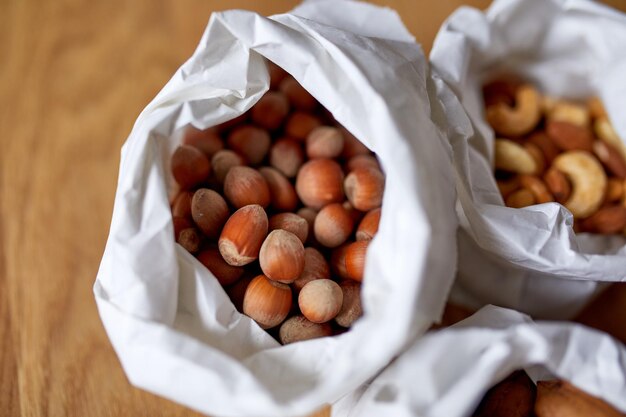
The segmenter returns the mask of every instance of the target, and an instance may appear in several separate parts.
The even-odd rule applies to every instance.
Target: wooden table
[[[140,111],[193,51],[212,11],[234,8],[252,9],[265,14],[285,12],[299,2],[295,0],[268,1],[166,0],[157,2],[113,0],[94,2],[83,0],[31,1],[4,0],[0,2],[0,135],[1,144],[0,184],[0,416],[185,416],[198,415],[183,407],[130,386],[103,330],[91,291],[109,228],[121,146]],[[489,0],[419,0],[374,1],[397,9],[427,53],[440,24],[459,4],[487,7]],[[626,10],[623,0],[611,0],[611,4]],[[327,409],[318,415],[328,415]]]

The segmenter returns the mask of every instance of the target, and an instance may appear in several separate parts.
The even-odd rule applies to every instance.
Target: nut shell
[[[202,251],[197,255],[197,259],[214,275],[222,286],[230,285],[240,279],[244,272],[244,268],[230,265],[222,258],[222,256],[217,248],[209,248]]]
[[[346,196],[354,208],[363,211],[369,211],[381,206],[384,189],[384,176],[380,170],[369,168],[359,167],[348,174],[345,179],[344,186]]]
[[[300,199],[305,205],[316,209],[320,209],[324,206],[331,203],[338,203],[342,202],[344,197],[343,184],[343,173],[339,164],[333,160],[329,159],[315,159],[307,162],[301,167],[296,179],[296,192]]]
[[[354,281],[346,280],[339,283],[343,294],[343,299],[342,308],[335,318],[335,322],[342,327],[350,327],[356,320],[362,316],[361,291],[361,285]]]
[[[286,96],[280,92],[270,91],[263,96],[251,110],[251,117],[253,122],[260,127],[270,130],[277,130],[282,124],[289,112],[289,103]]]
[[[198,149],[192,146],[186,145],[181,145],[174,152],[171,159],[171,169],[173,177],[182,189],[189,189],[207,180],[211,172],[211,167],[208,158]]]
[[[191,212],[194,222],[207,237],[214,239],[219,236],[223,227],[229,216],[229,210],[226,202],[221,195],[214,191],[209,189],[202,188],[195,192],[191,201]]]
[[[211,163],[215,177],[221,183],[223,183],[228,172],[232,167],[245,165],[245,159],[234,151],[225,149],[219,151],[214,154],[211,160]]]
[[[285,133],[291,137],[303,141],[305,140],[312,130],[321,125],[321,121],[316,117],[308,113],[300,112],[294,112],[289,117],[285,126]]]
[[[229,135],[227,141],[228,147],[244,157],[251,164],[256,165],[261,163],[269,151],[271,140],[269,133],[265,130],[251,125],[245,125],[235,128]]]
[[[366,240],[371,240],[375,235],[378,231],[381,213],[381,209],[379,208],[370,211],[364,216],[359,225],[356,232],[356,237],[357,241]]]
[[[278,229],[269,233],[261,247],[259,257],[260,265],[263,272],[270,279],[284,283],[290,283],[296,280],[304,270],[305,260],[305,252],[304,247],[300,239],[294,234],[282,229]]]
[[[354,242],[349,245],[346,250],[345,261],[347,275],[352,279],[361,282],[363,279],[365,266],[366,254],[370,241],[357,241],[359,242]]]
[[[292,296],[291,289],[287,285],[271,280],[263,275],[259,275],[253,279],[247,287],[244,297],[243,306],[243,312],[259,324],[260,328],[267,329],[277,326],[285,320],[292,306]]]
[[[266,214],[262,207],[258,205],[251,205],[243,207],[235,212],[227,221],[223,228],[218,242],[219,250],[223,258],[229,265],[238,266],[242,266],[250,263],[258,258],[260,249],[268,231],[268,219]]]
[[[267,182],[262,174],[258,171],[252,168],[244,166],[235,166],[230,169],[226,175],[224,183],[224,194],[230,203],[237,208],[253,204],[257,204],[265,208],[270,204],[271,200],[270,189]]]
[[[332,327],[327,323],[314,323],[308,320],[303,315],[299,315],[290,318],[281,325],[279,332],[279,340],[284,345],[297,342],[330,336],[333,334]]]
[[[349,212],[345,209],[343,205],[338,203],[333,203],[322,208],[315,218],[314,229],[314,234],[317,241],[325,247],[334,248],[344,243],[352,233],[354,226],[353,220]]]
[[[308,246],[305,250],[305,260],[303,272],[301,274],[291,285],[295,293],[298,294],[305,285],[311,281],[318,279],[330,279],[330,268],[324,256],[316,249]]]
[[[186,145],[194,146],[204,153],[210,159],[215,153],[224,148],[224,143],[214,129],[200,130],[192,126],[185,130],[183,142]]]
[[[280,91],[285,95],[292,106],[297,109],[310,112],[316,108],[318,103],[313,96],[292,77],[289,76],[284,78],[279,87]]]
[[[194,193],[189,191],[181,191],[175,198],[172,204],[172,217],[178,217],[191,218],[191,204],[192,198]]]
[[[272,167],[278,170],[287,177],[291,178],[295,177],[299,169],[304,162],[304,152],[301,143],[294,139],[288,138],[281,138],[274,143],[270,149],[269,162]]]
[[[278,229],[282,229],[290,232],[297,236],[303,244],[306,242],[309,231],[309,226],[307,220],[300,216],[294,213],[279,213],[269,218],[269,230],[272,231]]]
[[[344,144],[344,139],[339,129],[331,126],[319,126],[311,131],[306,140],[306,149],[307,155],[310,159],[321,158],[336,158],[341,154]]]
[[[275,169],[270,167],[263,167],[259,169],[259,171],[266,181],[270,192],[271,206],[278,211],[294,211],[298,205],[299,201],[293,186],[289,181],[282,173]]]
[[[339,285],[334,281],[327,279],[314,280],[305,285],[300,292],[298,298],[298,304],[303,315],[312,322],[317,323],[323,323],[334,319],[341,309],[343,298],[343,294]]]

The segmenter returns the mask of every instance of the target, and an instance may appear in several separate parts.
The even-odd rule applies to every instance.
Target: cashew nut
[[[506,139],[495,139],[495,165],[496,169],[522,174],[534,174],[537,170],[537,163],[533,157],[525,148],[510,140]]]
[[[595,132],[598,137],[602,140],[618,149],[625,160],[626,160],[626,147],[624,143],[617,134],[609,120],[606,118],[600,118],[595,121],[594,126]]]
[[[511,107],[503,103],[499,103],[488,107],[486,113],[487,121],[498,134],[506,136],[521,136],[531,131],[538,123],[541,117],[541,98],[539,93],[531,85],[525,84],[520,86],[516,93],[516,103],[515,107]]]
[[[577,218],[584,218],[590,216],[599,208],[603,201],[606,188],[607,180],[606,174],[597,159],[587,152],[583,151],[569,151],[558,156],[553,163],[553,167],[564,173],[569,179],[572,184],[572,191],[569,199],[565,202],[564,206]]]
[[[589,111],[583,106],[564,101],[558,101],[547,114],[547,119],[550,121],[558,121],[567,122],[579,126],[589,126],[590,116]]]

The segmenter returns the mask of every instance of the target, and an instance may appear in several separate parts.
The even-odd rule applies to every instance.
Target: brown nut
[[[284,129],[286,134],[291,137],[302,141],[305,140],[312,130],[321,125],[321,121],[316,117],[308,113],[300,112],[294,112],[289,116]]]
[[[549,381],[538,381],[536,399],[534,410],[536,417],[625,417],[622,413],[600,398],[590,395],[571,384],[566,381],[556,380]]]
[[[279,332],[279,336],[280,342],[284,345],[297,342],[330,336],[333,334],[332,327],[327,323],[314,323],[308,320],[303,315],[299,315],[290,318],[281,325]]]
[[[188,228],[193,228],[194,226],[190,220],[188,218],[182,217],[173,216],[172,222],[173,220],[174,237],[177,242],[181,231]]]
[[[381,213],[381,209],[379,208],[370,211],[364,216],[359,225],[356,232],[356,241],[369,240],[373,239],[378,230],[380,219]]]
[[[365,216],[365,212],[358,210],[352,206],[350,202],[346,200],[342,204],[344,208],[348,213],[352,219],[354,224],[355,225],[359,224],[363,217]]]
[[[381,206],[383,195],[385,178],[380,170],[369,168],[357,168],[346,176],[344,183],[345,194],[352,206],[361,211],[369,211]]]
[[[251,125],[243,125],[232,130],[228,137],[227,141],[228,147],[241,155],[251,164],[256,165],[261,163],[269,151],[271,140],[269,133],[265,130]]]
[[[289,103],[286,96],[279,92],[269,91],[257,102],[251,110],[251,120],[257,125],[268,130],[277,130],[282,124],[289,112]]]
[[[589,121],[590,119],[588,110],[583,106],[570,102],[559,100],[554,105],[547,114],[547,118],[548,122],[557,121],[566,122],[577,126],[581,126],[585,127],[589,126]]]
[[[211,172],[211,166],[207,157],[198,149],[192,146],[186,145],[181,145],[174,152],[171,159],[171,169],[173,177],[182,189],[189,189],[207,180]]]
[[[279,87],[280,91],[286,96],[292,106],[296,109],[311,112],[317,107],[317,102],[313,96],[305,89],[292,77],[288,75],[281,83]]]
[[[303,207],[296,212],[297,215],[303,218],[307,221],[308,227],[308,240],[314,238],[314,233],[313,228],[315,219],[317,215],[317,211],[309,207]]]
[[[497,179],[497,186],[502,197],[505,199],[513,192],[518,190],[521,186],[518,175],[517,175],[505,180]]]
[[[341,288],[336,282],[328,279],[320,279],[311,281],[304,286],[300,292],[298,298],[298,304],[303,315],[312,322],[317,323],[322,323],[327,322],[336,317],[342,307],[343,295]]]
[[[214,239],[220,235],[222,228],[227,220],[230,213],[226,202],[220,194],[212,190],[201,188],[194,193],[191,203],[191,212],[194,222],[207,237]]]
[[[277,326],[285,320],[291,309],[292,303],[292,295],[291,290],[288,285],[271,280],[263,275],[259,275],[251,281],[246,290],[243,303],[243,312],[259,324],[260,328],[267,329]]]
[[[330,264],[332,273],[337,276],[343,279],[349,279],[350,277],[347,270],[346,261],[346,257],[347,251],[351,243],[347,243],[335,249],[331,252]]]
[[[331,126],[319,126],[312,130],[306,138],[306,151],[307,155],[310,159],[321,158],[337,158],[342,152],[344,144],[344,139],[339,129]]]
[[[626,344],[626,327],[622,324],[626,322],[626,290],[626,283],[622,282],[612,284],[590,302],[577,316],[574,321],[607,333],[624,344]]]
[[[341,309],[335,318],[335,322],[340,326],[345,327],[350,327],[356,320],[362,316],[361,291],[361,285],[355,281],[349,280],[345,280],[340,283],[340,285],[343,295],[343,301]]]
[[[291,232],[299,238],[303,244],[306,242],[309,231],[309,226],[307,220],[297,214],[288,212],[276,214],[269,218],[269,230],[271,231],[279,229],[285,230]]]
[[[560,154],[560,150],[548,136],[544,131],[533,132],[527,139],[527,143],[534,145],[541,150],[542,154],[547,165],[551,164],[554,158],[555,158]]]
[[[199,232],[195,228],[191,227],[192,228],[186,228],[180,231],[178,235],[177,242],[190,253],[195,253],[199,250],[201,243],[201,238]]]
[[[236,282],[244,274],[244,268],[230,265],[222,258],[222,256],[217,248],[209,248],[200,252],[197,256],[198,260],[214,275],[222,286],[230,285]]]
[[[545,174],[543,178],[546,185],[548,189],[558,203],[563,204],[568,200],[571,194],[571,186],[566,176],[555,168],[550,168]]]
[[[626,179],[626,161],[619,152],[619,151],[610,144],[601,140],[597,140],[593,142],[593,152],[611,174],[620,179]]]
[[[211,164],[216,178],[220,183],[223,183],[228,172],[232,167],[237,166],[242,166],[246,164],[245,159],[234,151],[225,149],[219,151],[214,154],[211,160]]]
[[[345,164],[344,167],[344,172],[348,173],[355,169],[359,167],[367,167],[377,169],[381,169],[376,157],[370,154],[362,154],[351,157]]]
[[[537,172],[537,163],[533,157],[526,148],[510,140],[498,138],[494,143],[494,150],[495,168],[503,171],[522,174],[532,174]]]
[[[522,83],[518,78],[506,77],[504,78],[498,78],[488,82],[484,85],[482,90],[485,107],[488,107],[500,103],[502,103],[510,107],[513,107],[515,103],[515,96],[517,90]]]
[[[185,131],[183,140],[183,144],[195,147],[201,151],[210,159],[215,153],[224,148],[224,144],[220,136],[216,133],[215,129],[200,130],[190,125]]]
[[[621,153],[622,157],[626,160],[626,145],[620,138],[617,133],[608,119],[604,118],[600,118],[595,121],[594,125],[594,129],[596,134],[600,139],[614,147],[617,150]]]
[[[194,193],[189,191],[181,191],[175,198],[172,204],[172,217],[180,217],[191,218],[191,204],[192,198]]]
[[[286,177],[291,178],[295,177],[299,169],[304,162],[304,153],[301,144],[297,140],[288,138],[283,138],[276,141],[272,146],[270,150],[269,162],[271,166],[283,173]]]
[[[305,250],[305,260],[303,272],[292,284],[292,288],[297,295],[308,282],[318,279],[330,279],[330,268],[323,255],[316,249],[308,246]]]
[[[344,197],[343,186],[343,173],[339,164],[333,160],[327,159],[315,159],[307,162],[300,168],[296,180],[296,192],[302,202],[306,205],[315,209],[319,209],[328,204],[342,202]]]
[[[268,229],[268,219],[266,214],[262,207],[258,205],[249,205],[241,208],[234,213],[227,221],[223,228],[218,242],[219,250],[223,258],[229,265],[238,266],[242,266],[250,263],[258,258],[261,246],[267,235]]]
[[[533,382],[524,371],[516,371],[490,389],[485,395],[471,417],[533,417],[533,410],[536,394],[536,388]]]
[[[271,201],[271,206],[278,211],[294,211],[298,205],[299,201],[293,186],[285,176],[276,169],[269,167],[263,167],[259,169],[259,171],[266,181],[269,188]]]
[[[297,236],[290,232],[281,229],[277,229],[269,233],[261,247],[259,255],[260,266],[264,274],[269,278],[276,281],[289,284],[297,279],[304,269],[305,259],[305,252],[303,244]]]
[[[535,202],[538,204],[553,202],[554,198],[548,189],[546,185],[542,180],[535,176],[527,175],[520,175],[520,183],[522,187],[527,189],[533,194]]]
[[[367,147],[346,129],[342,125],[339,128],[344,138],[344,147],[342,152],[341,157],[347,160],[355,156],[360,155],[367,155],[371,154],[371,152],[368,147]]]
[[[248,113],[244,113],[215,127],[216,130],[221,134],[225,133],[247,122],[248,117]]]
[[[257,204],[265,208],[270,204],[271,200],[270,190],[268,184],[263,175],[258,171],[252,168],[245,166],[235,166],[230,169],[227,174],[224,181],[224,194],[230,203],[237,208],[252,204]]]
[[[486,116],[488,122],[497,134],[512,137],[516,137],[524,135],[533,130],[540,120],[541,116],[541,109],[540,96],[536,89],[530,85],[524,84],[519,87],[516,92],[516,103],[515,107],[511,107],[503,103],[500,103],[487,107]]]
[[[545,171],[546,165],[546,160],[541,149],[537,146],[531,143],[525,143],[523,146],[530,155],[535,160],[536,168],[534,175],[541,175]]]
[[[615,178],[608,178],[607,183],[607,189],[604,201],[604,205],[605,204],[617,203],[623,200],[626,186],[626,181]]]
[[[585,126],[578,126],[568,122],[558,121],[548,121],[546,124],[546,131],[550,139],[554,142],[556,146],[565,151],[569,151],[578,150],[590,152],[592,151],[593,136],[591,130]]]
[[[246,290],[249,284],[252,280],[254,276],[250,275],[245,275],[233,284],[225,287],[226,293],[235,307],[239,312],[243,312],[243,302]]]
[[[370,241],[359,241],[349,244],[346,250],[345,260],[346,270],[348,277],[354,280],[361,282],[364,276],[365,265],[367,249],[369,245]]]
[[[354,225],[353,219],[343,205],[338,203],[333,203],[323,207],[317,215],[315,219],[314,228],[314,234],[317,241],[325,247],[334,248],[344,243],[352,233]]]
[[[583,230],[595,233],[604,234],[611,234],[620,233],[626,226],[626,207],[619,205],[614,205],[603,207],[582,221],[581,225]]]
[[[270,80],[270,87],[272,90],[276,90],[279,88],[280,84],[285,78],[289,76],[287,72],[277,65],[270,61],[267,61]]]
[[[516,208],[521,208],[533,205],[535,204],[535,198],[532,192],[527,189],[523,188],[512,193],[505,199],[505,203],[507,207]]]

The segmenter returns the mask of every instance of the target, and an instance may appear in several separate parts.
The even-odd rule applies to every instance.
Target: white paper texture
[[[553,322],[534,322],[527,316],[515,311],[488,305],[469,318],[449,328],[428,333],[417,342],[368,386],[344,399],[333,411],[333,416],[366,417],[390,416],[399,417],[469,417],[488,389],[517,369],[524,369],[534,381],[560,378],[565,379],[591,394],[599,397],[626,413],[626,347],[606,334],[573,323]],[[349,410],[341,414],[342,406]]]
[[[584,0],[496,0],[486,12],[467,7],[460,8],[445,22],[436,39],[430,57],[437,85],[440,90],[450,87],[456,95],[440,94],[445,107],[450,139],[454,151],[461,227],[459,234],[459,277],[453,293],[457,300],[476,307],[489,303],[514,308],[540,318],[569,318],[599,289],[596,281],[626,281],[626,236],[575,235],[572,230],[572,219],[568,211],[555,202],[521,209],[504,207],[493,176],[493,132],[485,121],[481,89],[483,82],[491,76],[506,73],[519,74],[534,83],[544,92],[554,96],[577,100],[598,95],[606,105],[610,118],[623,140],[626,135],[626,16],[605,6]]]
[[[251,12],[231,11],[214,14],[192,58],[182,66],[150,105],[140,115],[123,149],[111,229],[94,290],[102,321],[130,381],[135,385],[214,416],[291,416],[304,414],[340,398],[377,374],[395,355],[439,317],[455,274],[456,242],[455,190],[450,145],[439,128],[432,122],[427,82],[429,73],[425,58],[394,12],[354,2],[321,1],[307,2],[293,13],[265,18]],[[269,88],[268,73],[263,55],[288,71],[344,126],[378,154],[387,178],[379,233],[370,246],[362,292],[365,315],[350,331],[340,336],[281,346],[247,317],[238,313],[216,280],[204,266],[174,242],[168,197],[171,180],[168,162],[180,130],[190,123],[201,129],[216,125],[247,111]]]

